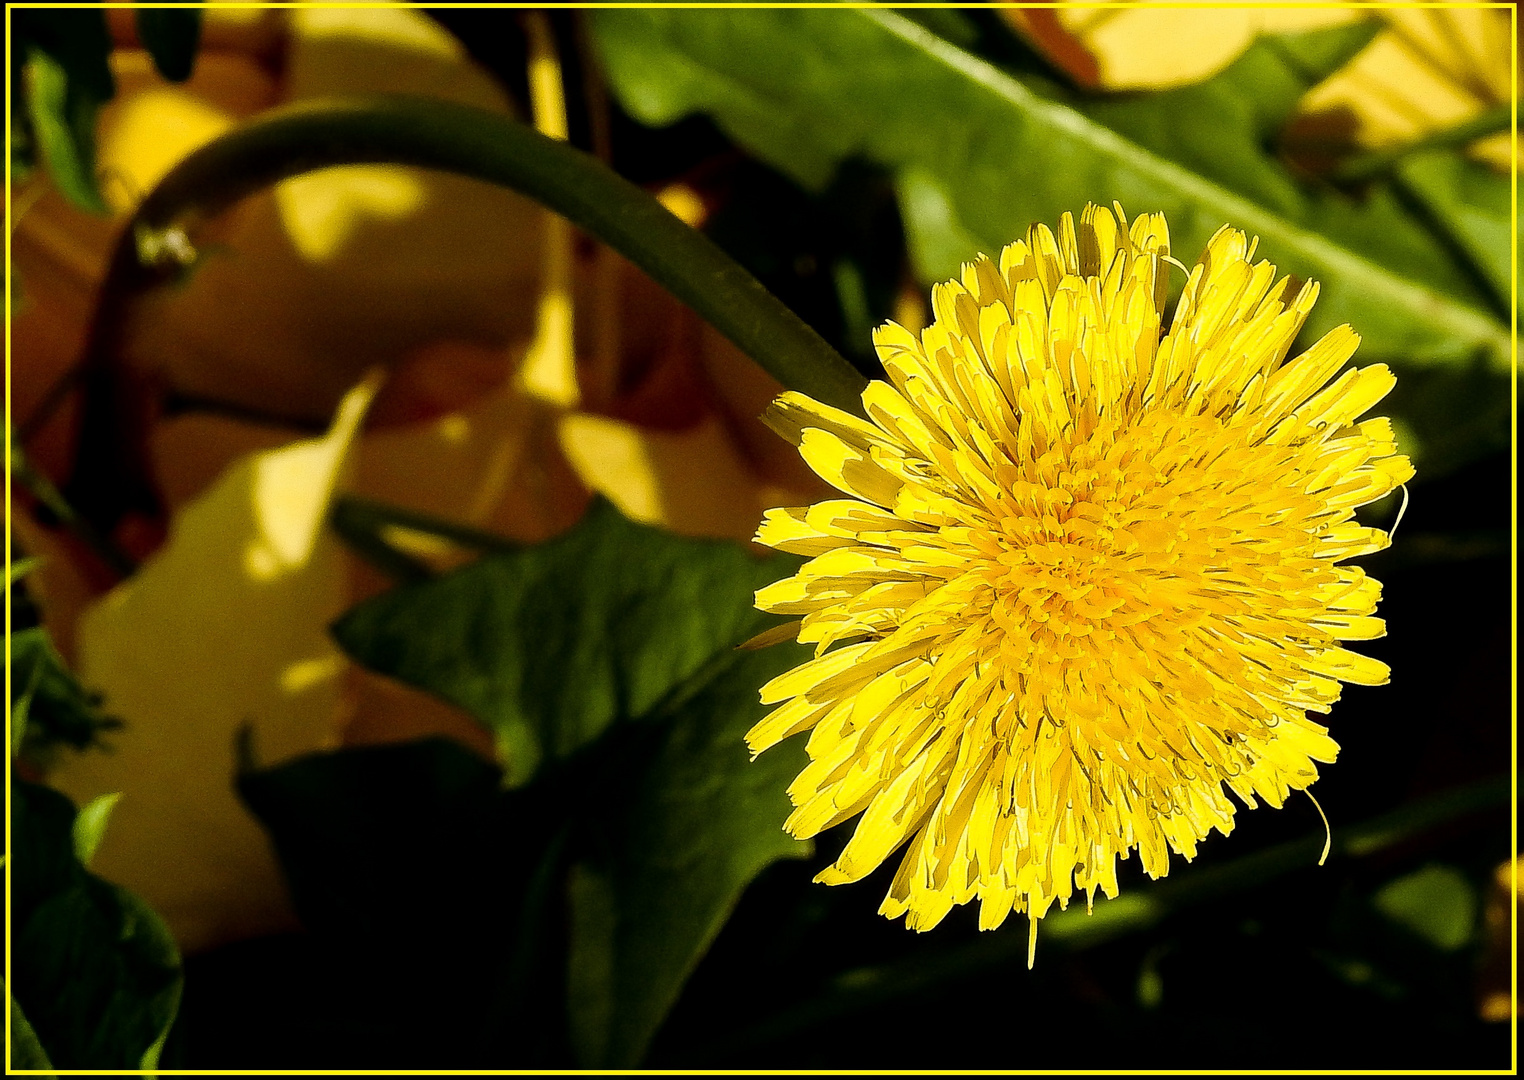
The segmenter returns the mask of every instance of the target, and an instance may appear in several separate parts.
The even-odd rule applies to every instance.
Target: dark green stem
[[[621,253],[692,308],[785,385],[836,407],[861,413],[859,394],[867,381],[821,337],[713,243],[670,213],[660,202],[589,155],[501,115],[453,103],[396,95],[374,95],[330,99],[278,109],[202,147],[172,170],[142,204],[132,225],[140,261],[161,264],[184,248],[183,231],[198,216],[209,215],[270,184],[315,169],[344,164],[393,163],[447,171],[514,189],[540,202]]]

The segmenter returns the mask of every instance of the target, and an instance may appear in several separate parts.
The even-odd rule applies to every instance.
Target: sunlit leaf
[[[99,872],[140,892],[159,910],[186,948],[285,924],[290,918],[266,840],[232,792],[234,733],[251,724],[260,753],[274,762],[314,749],[335,738],[343,659],[327,638],[323,626],[345,606],[348,585],[338,544],[324,529],[328,506],[374,386],[368,383],[349,394],[327,436],[242,458],[206,494],[177,514],[169,542],[132,577],[87,611],[79,628],[80,677],[125,722],[110,754],[87,752],[62,756],[49,778],[81,803],[110,791],[124,794],[95,859]]]

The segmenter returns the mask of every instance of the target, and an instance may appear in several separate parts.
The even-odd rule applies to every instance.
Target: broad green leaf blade
[[[675,686],[752,633],[761,616],[749,606],[753,591],[785,574],[786,559],[756,559],[734,543],[682,539],[629,521],[600,499],[573,531],[544,545],[489,556],[445,578],[395,589],[355,608],[334,626],[335,639],[359,663],[460,705],[495,733],[512,783],[525,783],[545,758],[563,758],[593,741],[617,720],[639,718],[650,712]]]
[[[176,8],[154,8],[140,7],[135,10],[136,27],[139,38],[154,60],[155,66],[165,78],[175,82],[182,82],[189,78],[193,70],[201,32],[201,10],[188,6]]]
[[[11,990],[50,1060],[59,1069],[152,1069],[178,1009],[182,983],[179,954],[167,929],[155,913],[136,896],[88,872],[74,854],[75,809],[56,791],[13,778]]]
[[[33,1029],[7,987],[6,995],[9,1006],[9,1033],[10,1067],[20,1070],[38,1070],[48,1077],[52,1078],[52,1066]]]
[[[750,762],[743,734],[768,711],[758,700],[757,687],[808,657],[806,649],[792,644],[731,654],[723,667],[662,718],[670,725],[652,763],[596,823],[601,853],[576,866],[571,883],[570,1013],[574,1042],[587,1067],[629,1067],[637,1064],[683,984],[725,922],[747,884],[767,865],[781,858],[806,857],[812,849],[781,831],[790,808],[785,789],[805,763],[802,744],[797,740]]]
[[[880,10],[663,10],[601,10],[592,14],[595,34],[612,85],[627,110],[647,124],[668,124],[694,111],[707,112],[735,140],[806,186],[821,187],[841,160],[863,156],[911,180],[913,195],[991,252],[1024,233],[1032,221],[1055,223],[1063,212],[1119,198],[1131,213],[1158,210],[1167,214],[1175,250],[1192,257],[1225,222],[1262,238],[1259,251],[1289,273],[1323,282],[1323,292],[1307,328],[1312,335],[1349,322],[1363,335],[1362,359],[1391,362],[1402,378],[1428,368],[1443,372],[1457,408],[1435,412],[1413,397],[1407,427],[1425,447],[1445,441],[1467,457],[1507,432],[1477,399],[1505,397],[1511,343],[1506,329],[1484,312],[1395,272],[1378,260],[1140,145],[1065,105],[1044,100],[1009,76],[892,13]]]
[[[102,10],[72,10],[30,11],[13,16],[12,31],[25,56],[28,77],[22,78],[30,132],[53,180],[61,192],[76,205],[99,214],[107,211],[95,178],[95,122],[97,110],[115,94],[114,80],[108,62],[111,44]]]

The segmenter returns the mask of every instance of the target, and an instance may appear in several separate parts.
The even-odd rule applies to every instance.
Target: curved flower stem
[[[591,156],[499,114],[453,103],[398,95],[370,95],[322,100],[277,110],[206,145],[179,164],[144,201],[132,224],[139,260],[158,265],[183,242],[183,231],[197,216],[211,214],[276,181],[321,167],[365,163],[405,164],[451,172],[514,189],[544,204],[629,258],[787,386],[838,407],[860,413],[859,393],[867,381],[831,346],[707,238],[679,220],[649,194],[625,180]]]

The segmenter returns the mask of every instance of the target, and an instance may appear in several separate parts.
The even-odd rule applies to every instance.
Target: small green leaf
[[[152,57],[160,74],[173,82],[182,82],[189,78],[193,70],[201,32],[201,12],[199,8],[187,6],[175,8],[138,7],[135,11],[136,27],[139,38]]]
[[[80,863],[86,867],[90,865],[104,835],[111,813],[121,796],[118,791],[97,796],[78,811],[73,828],[73,836],[76,856]]]
[[[753,632],[761,616],[750,607],[751,592],[783,575],[787,559],[757,559],[734,543],[682,539],[626,520],[600,499],[573,531],[544,545],[489,556],[451,575],[390,591],[350,611],[333,628],[338,643],[361,664],[459,704],[495,734],[512,783],[525,784],[545,759],[563,758],[592,742],[617,720],[637,719],[649,713],[676,685]]]
[[[98,698],[83,689],[66,666],[42,626],[11,633],[11,712],[24,718],[27,736],[19,752],[45,757],[51,748],[61,744],[83,750],[98,742],[102,733],[118,728],[119,722],[101,712]]]
[[[96,213],[107,212],[95,178],[95,124],[97,111],[116,91],[108,60],[112,46],[102,9],[33,10],[13,17],[13,33],[23,46],[28,78],[23,79],[30,130],[54,183],[74,204]]]
[[[51,1079],[53,1068],[32,1027],[7,987],[6,995],[9,1005],[9,1044],[11,1068],[19,1070],[38,1070]]]
[[[136,896],[88,872],[75,854],[76,813],[68,799],[53,790],[13,778],[11,989],[49,1059],[58,1069],[151,1069],[176,1014],[181,990],[181,964],[172,938],[159,917]]]
[[[9,582],[13,585],[33,570],[41,561],[36,557],[24,557],[11,560],[9,572]]]
[[[612,803],[596,823],[600,852],[578,866],[571,886],[572,936],[569,982],[571,1022],[579,1055],[586,1067],[628,1067],[636,1065],[682,986],[730,914],[748,883],[765,867],[778,859],[806,857],[812,849],[781,830],[790,809],[786,788],[805,763],[802,744],[796,740],[751,762],[742,738],[768,711],[758,700],[757,687],[806,659],[809,651],[792,643],[761,650],[732,653],[723,667],[661,718],[670,726],[652,764],[634,779],[631,794]]]
[[[1375,894],[1372,901],[1377,910],[1388,918],[1441,950],[1453,951],[1461,948],[1471,940],[1475,931],[1478,903],[1475,890],[1465,876],[1453,867],[1438,864],[1428,866],[1388,883]]]

